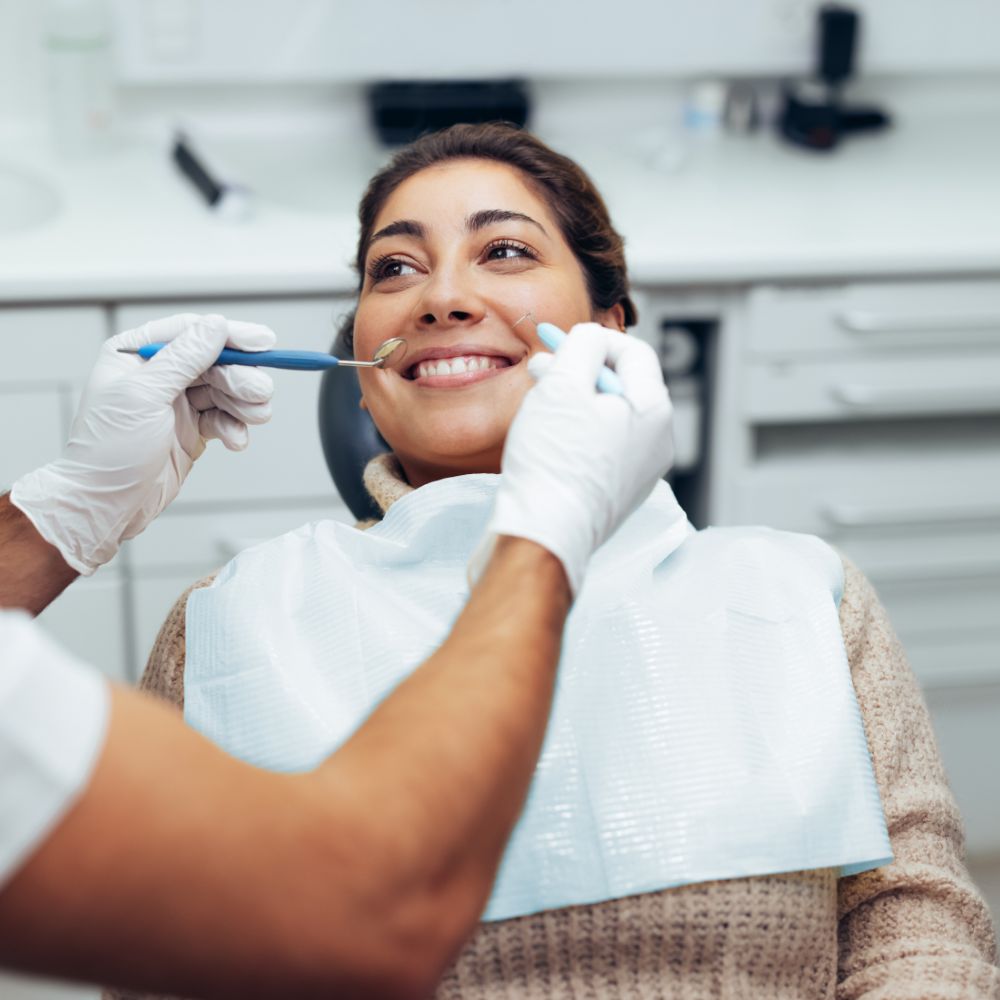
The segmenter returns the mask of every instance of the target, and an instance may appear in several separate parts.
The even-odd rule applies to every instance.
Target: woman
[[[845,561],[838,622],[894,855],[893,863],[840,879],[833,866],[704,880],[677,887],[601,897],[596,902],[550,908],[483,923],[440,985],[440,997],[536,996],[849,997],[1000,996],[992,922],[963,864],[961,823],[941,766],[919,690],[874,591],[858,570]],[[404,336],[410,348],[401,368],[361,373],[363,402],[394,453],[371,462],[365,485],[384,514],[400,499],[467,473],[498,472],[505,437],[520,400],[531,384],[527,360],[539,351],[532,317],[567,328],[587,319],[621,331],[635,322],[621,243],[597,191],[578,167],[526,134],[502,125],[457,127],[417,141],[374,178],[361,202],[357,265],[361,278],[357,310],[350,322],[356,356],[367,357],[387,337]],[[185,595],[169,617],[153,650],[143,685],[182,705],[185,656]]]

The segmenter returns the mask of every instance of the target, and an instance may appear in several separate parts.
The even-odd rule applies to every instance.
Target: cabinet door
[[[335,501],[337,495],[323,455],[318,432],[318,398],[321,373],[270,370],[275,386],[272,420],[266,426],[251,428],[249,448],[239,453],[227,452],[219,442],[212,442],[194,467],[175,506],[180,508],[209,503],[238,507],[250,503],[311,499]],[[228,317],[262,323],[274,328],[282,348],[328,351],[332,345],[340,315],[349,309],[349,301],[330,299],[303,300],[155,302],[118,308],[115,313],[115,326],[119,329],[133,328],[149,320],[180,312],[220,313]]]
[[[1000,853],[1000,775],[996,764],[1000,751],[997,719],[1000,714],[1000,682],[962,688],[944,688],[928,691],[927,698],[944,765],[964,821],[968,853],[988,857]]]
[[[18,477],[59,456],[65,437],[64,417],[62,408],[63,396],[59,389],[41,387],[33,390],[0,387],[0,493],[5,492]]]
[[[38,621],[46,631],[77,656],[100,670],[114,680],[128,684],[134,680],[127,653],[124,581],[115,563],[104,568],[90,579],[79,579],[39,616]]]
[[[104,310],[96,307],[0,308],[0,349],[3,359],[0,369],[0,491],[6,490],[18,476],[58,456],[64,444],[73,410],[75,397],[89,374],[106,331]]]
[[[101,307],[81,307],[9,308],[0,307],[0,349],[4,350],[3,364],[0,368],[0,387],[8,383],[26,384],[72,382],[85,379],[94,363],[103,337],[107,336],[106,313]]]

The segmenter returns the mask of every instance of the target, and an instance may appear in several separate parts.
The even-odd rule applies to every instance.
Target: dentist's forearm
[[[570,593],[564,571],[557,559],[530,541],[503,539],[446,643],[384,701],[348,743],[311,774],[287,775],[268,773],[234,760],[183,724],[175,712],[131,690],[114,690],[107,738],[89,784],[50,835],[0,891],[0,963],[31,971],[175,995],[227,998],[357,996],[419,998],[429,995],[454,953],[475,927],[529,783],[545,731]]]
[[[20,608],[36,615],[46,608],[79,574],[66,563],[59,551],[41,536],[29,518],[11,502],[9,493],[0,496],[0,607]]]
[[[491,561],[444,645],[384,701],[353,738],[316,774],[326,785],[362,801],[380,803],[374,811],[353,811],[364,820],[365,865],[382,877],[372,881],[372,890],[423,901],[423,918],[440,927],[443,939],[452,943],[442,957],[445,961],[472,928],[487,900],[505,844],[520,812],[542,744],[550,708],[564,625],[572,601],[566,575],[558,559],[539,545],[519,538],[500,538]],[[371,912],[384,914],[392,909],[375,903]]]

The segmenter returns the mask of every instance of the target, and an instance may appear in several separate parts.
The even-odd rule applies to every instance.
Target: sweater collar
[[[364,470],[363,477],[364,486],[384,517],[391,506],[405,495],[413,492],[414,488],[407,481],[403,470],[396,456],[392,452],[377,455],[369,461]]]

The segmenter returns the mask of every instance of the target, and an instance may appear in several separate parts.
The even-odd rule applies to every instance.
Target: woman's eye
[[[530,248],[522,244],[511,241],[504,241],[493,244],[487,248],[485,255],[487,260],[506,260],[523,258],[534,259],[536,255]]]
[[[417,269],[412,265],[400,259],[388,257],[376,259],[368,266],[368,273],[373,283],[393,278],[415,274]]]

